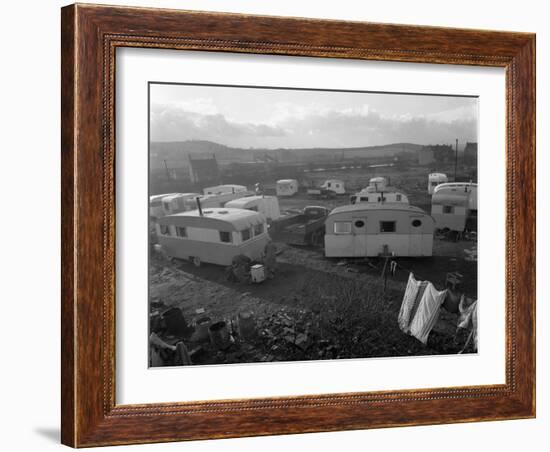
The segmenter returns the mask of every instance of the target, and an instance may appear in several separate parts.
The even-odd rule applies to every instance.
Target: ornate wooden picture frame
[[[62,443],[75,447],[188,440],[492,420],[535,417],[535,38],[534,34],[397,25],[87,5],[76,5],[62,8],[62,417]],[[199,402],[181,402],[141,405],[117,405],[115,401],[115,103],[115,50],[121,47],[207,51],[501,67],[506,73],[506,383],[501,385],[460,387]]]

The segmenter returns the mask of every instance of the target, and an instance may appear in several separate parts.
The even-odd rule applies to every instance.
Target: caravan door
[[[409,256],[423,256],[422,241],[422,229],[424,217],[422,216],[411,216],[409,219]]]
[[[367,244],[367,217],[353,217],[352,222],[352,231],[354,246],[354,257],[365,257],[368,255]]]

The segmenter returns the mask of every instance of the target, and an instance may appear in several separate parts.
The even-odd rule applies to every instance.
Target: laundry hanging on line
[[[477,332],[478,328],[477,305],[477,300],[473,301],[471,304],[467,305],[464,295],[461,298],[459,305],[459,317],[458,321],[457,328],[461,328],[466,329],[470,328],[471,330],[470,334],[466,343],[462,351],[468,346],[470,339],[473,343],[474,350],[477,350]]]
[[[415,279],[413,273],[410,273],[407,285],[398,318],[398,322],[401,330],[407,334],[409,334],[416,338],[424,344],[427,344],[429,334],[435,325],[439,315],[440,308],[444,301],[448,290],[438,291],[432,283],[428,281],[419,281]]]

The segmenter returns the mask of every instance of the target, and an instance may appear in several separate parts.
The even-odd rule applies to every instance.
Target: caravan
[[[185,211],[198,209],[197,197],[200,202],[202,207],[207,208],[213,208],[224,207],[227,202],[244,197],[253,196],[253,193],[249,191],[241,191],[239,192],[229,192],[218,194],[204,195],[193,198],[189,198],[185,200]]]
[[[434,190],[434,194],[440,191],[449,189],[450,188],[459,188],[465,191],[470,193],[468,202],[468,206],[469,210],[475,214],[477,213],[477,183],[469,182],[455,182],[451,183],[444,183],[437,186]]]
[[[345,194],[345,185],[343,181],[341,180],[333,179],[329,179],[331,180],[326,180],[321,186],[321,188],[326,190],[331,191],[337,194]]]
[[[178,193],[176,194],[169,195],[162,198],[162,209],[164,215],[169,215],[182,212],[188,210],[186,205],[186,201],[190,199],[192,200],[201,194],[193,193]]]
[[[166,197],[176,195],[179,193],[169,193],[167,194],[162,194],[154,195],[150,196],[149,201],[149,217],[156,219],[165,215],[163,209],[162,200]]]
[[[463,232],[466,228],[467,221],[471,213],[470,209],[473,192],[466,187],[456,186],[450,183],[450,186],[440,188],[439,185],[434,192],[432,198],[432,208],[431,213],[436,223],[436,228],[440,230],[447,231]]]
[[[432,256],[434,227],[434,219],[420,208],[404,204],[376,203],[360,203],[358,204],[339,207],[331,211],[325,223],[325,256],[330,257],[372,257],[389,254],[396,256]]]
[[[294,179],[285,179],[281,180],[278,180],[276,184],[276,192],[277,196],[291,196],[295,195],[298,191],[298,181]]]
[[[252,210],[264,214],[269,222],[278,219],[281,215],[279,205],[278,198],[274,196],[261,196],[251,196],[240,198],[230,201],[225,204],[225,208],[234,208]]]
[[[350,199],[350,204],[365,203],[394,203],[409,204],[408,196],[401,192],[396,191],[395,192],[393,188],[392,191],[385,192],[376,192],[368,191],[364,190],[351,196]],[[387,187],[388,190],[391,187]]]
[[[387,179],[385,177],[377,176],[379,177],[374,177],[369,180],[369,186],[365,189],[363,190],[366,190],[370,192],[377,192],[384,191],[387,189],[388,183]]]
[[[441,184],[446,183],[447,183],[448,179],[446,175],[442,173],[430,173],[428,177],[428,192],[429,194],[433,194],[435,187]]]
[[[253,260],[260,260],[266,245],[269,241],[266,218],[263,214],[249,210],[229,208],[199,208],[198,210],[190,211],[164,217],[160,219],[157,225],[158,241],[167,257],[190,260],[198,267],[204,262],[227,266],[231,264],[234,257],[238,255],[244,255]]]
[[[221,185],[209,187],[204,188],[203,191],[204,195],[216,195],[232,193],[242,193],[247,192],[247,187],[245,186],[233,184],[224,184],[226,185]]]

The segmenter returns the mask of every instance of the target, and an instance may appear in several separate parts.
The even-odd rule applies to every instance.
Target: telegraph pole
[[[457,170],[458,152],[458,138],[456,139],[455,152],[455,161],[454,176],[454,180],[456,183],[457,175]]]

